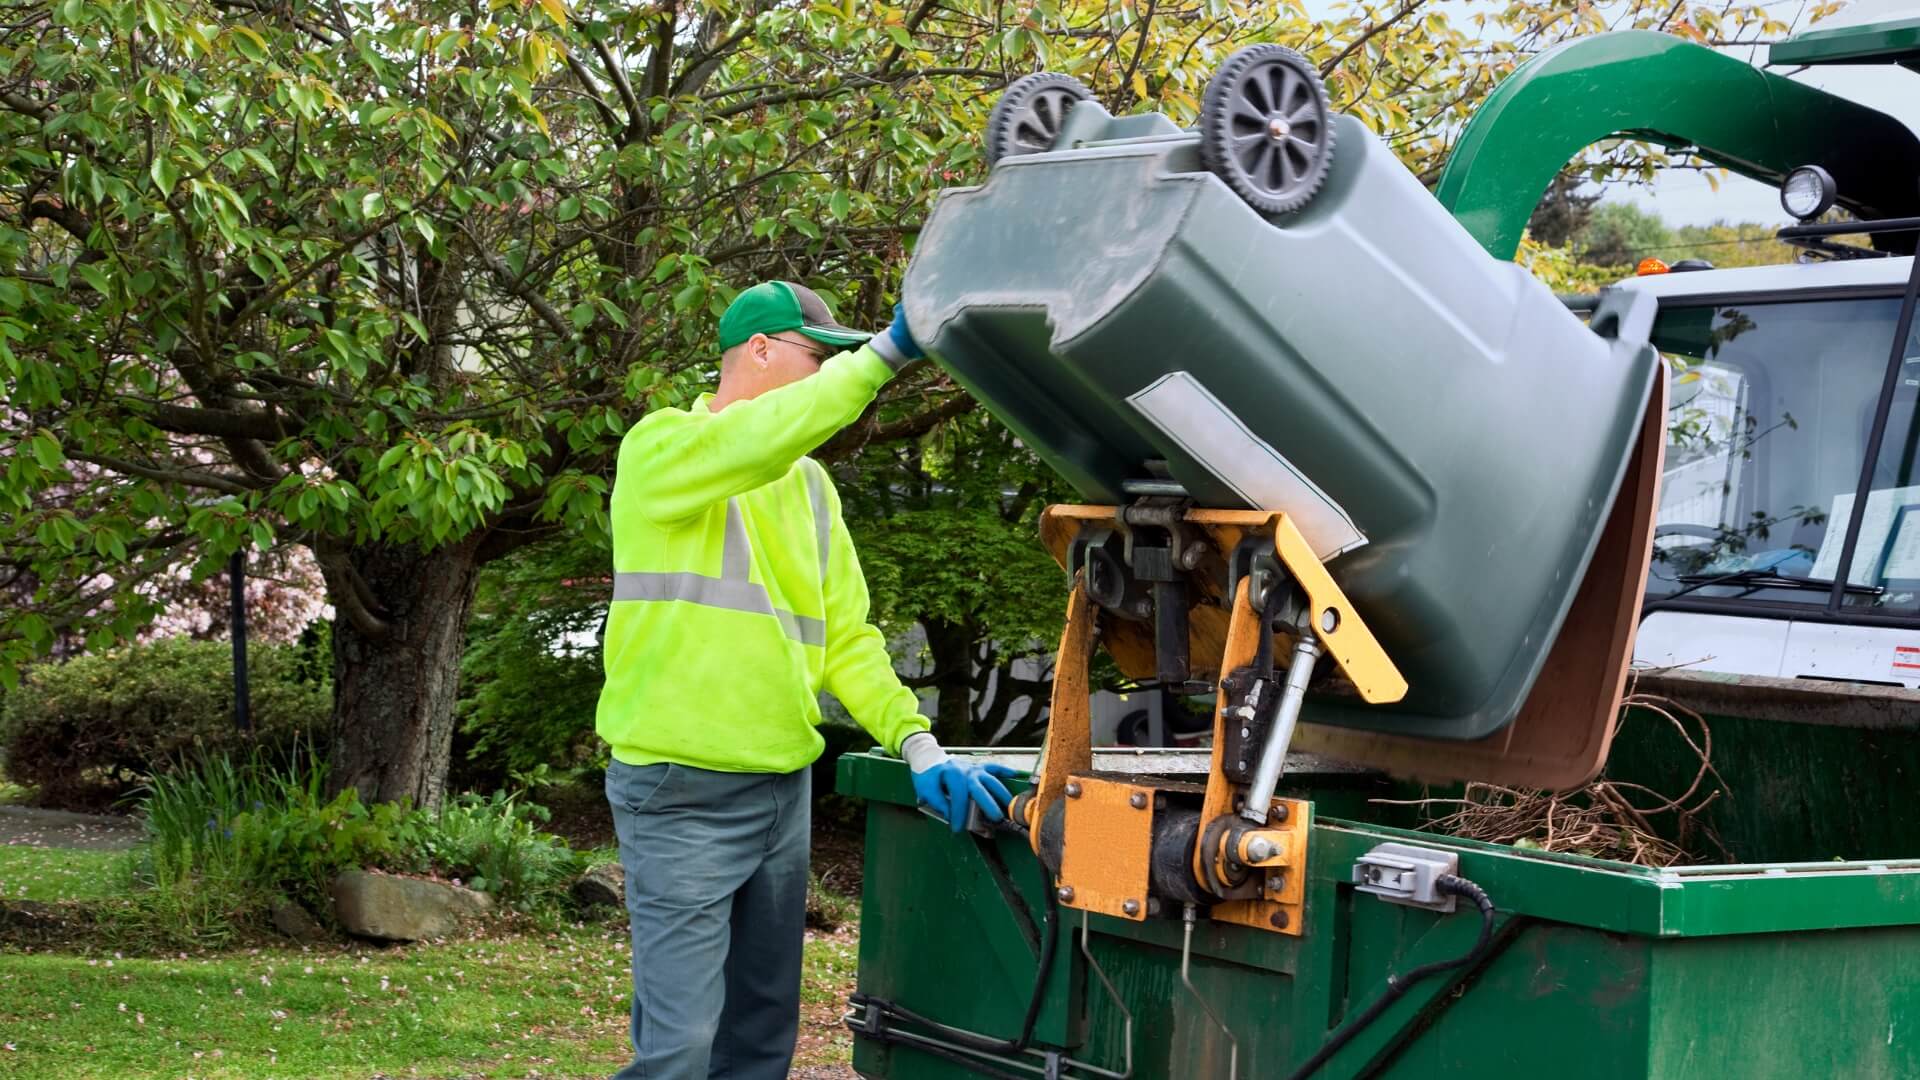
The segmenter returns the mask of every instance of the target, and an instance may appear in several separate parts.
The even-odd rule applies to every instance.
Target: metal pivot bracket
[[[1377,896],[1390,903],[1447,913],[1453,912],[1457,905],[1457,896],[1439,889],[1438,880],[1445,875],[1457,875],[1459,858],[1456,852],[1396,843],[1383,843],[1370,850],[1356,861],[1352,869],[1352,879],[1357,891]]]
[[[1157,799],[1154,788],[1085,774],[1070,775],[1065,788],[1065,836],[1058,876],[1058,900],[1066,906],[1132,921],[1145,921],[1155,906],[1148,888]]]
[[[1248,535],[1235,546],[1228,559],[1226,590],[1224,596],[1231,597],[1237,595],[1239,582],[1244,578],[1249,581],[1249,604],[1255,612],[1264,611],[1268,597],[1274,588],[1288,589],[1293,583],[1277,554],[1272,536]],[[1276,615],[1282,623],[1291,624],[1297,615],[1293,598],[1290,592],[1287,607]]]
[[[1069,545],[1068,571],[1081,573],[1089,597],[1103,609],[1127,619],[1143,620],[1152,613],[1149,590],[1133,570],[1128,540],[1120,530],[1109,526],[1092,525],[1081,528]]]

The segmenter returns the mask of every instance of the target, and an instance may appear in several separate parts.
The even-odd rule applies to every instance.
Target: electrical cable
[[[942,1036],[956,1043],[981,1053],[1010,1055],[1024,1052],[1031,1043],[1038,1016],[1044,1002],[1057,950],[1060,919],[1059,902],[1046,866],[1036,859],[1041,872],[1046,915],[1034,985],[1027,1003],[1018,1037],[1010,1040],[994,1038],[952,1027],[921,1015],[895,1002],[860,994],[853,995],[849,1002],[859,1009],[872,1005],[890,1019],[899,1019],[940,1032]],[[1027,830],[1009,818],[995,824],[998,830],[1022,837],[1028,834]],[[981,837],[982,845],[989,841]]]
[[[1365,1010],[1331,1035],[1316,1053],[1289,1076],[1287,1080],[1307,1080],[1342,1048],[1410,990],[1413,985],[1432,975],[1473,964],[1481,958],[1491,943],[1495,918],[1495,907],[1487,893],[1473,881],[1454,875],[1441,875],[1434,884],[1440,891],[1472,900],[1481,913],[1482,923],[1477,940],[1469,951],[1455,958],[1425,964],[1398,975],[1390,973],[1386,980],[1386,990]]]

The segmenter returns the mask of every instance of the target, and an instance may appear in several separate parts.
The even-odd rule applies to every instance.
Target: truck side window
[[[1663,306],[1654,335],[1672,370],[1667,454],[1647,599],[1683,594],[1704,600],[1749,601],[1824,607],[1842,560],[1847,520],[1868,448],[1872,417],[1882,389],[1899,301],[1893,297],[1684,305],[1679,299]],[[1884,496],[1869,497],[1869,524],[1886,519],[1876,535],[1914,544],[1914,584],[1920,587],[1920,505],[1902,516],[1903,499],[1920,504],[1920,463],[1892,452]],[[1920,396],[1920,363],[1916,360],[1915,385],[1888,423],[1887,440],[1909,448],[1916,438],[1913,402]],[[1856,563],[1849,580],[1880,572]],[[1910,569],[1897,552],[1888,566],[1901,573]],[[1904,531],[1890,532],[1898,515]]]
[[[1847,576],[1851,584],[1879,586],[1878,594],[1848,594],[1846,606],[1888,614],[1920,614],[1920,325],[1916,325],[1906,345],[1883,435],[1879,445],[1859,538]]]

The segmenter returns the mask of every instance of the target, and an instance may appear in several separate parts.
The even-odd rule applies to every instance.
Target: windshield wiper
[[[1795,589],[1831,592],[1836,584],[1833,580],[1782,575],[1771,567],[1761,567],[1715,575],[1694,573],[1677,575],[1675,579],[1682,583],[1684,587],[1664,596],[1652,597],[1656,601],[1670,600],[1705,587],[1719,585],[1745,587],[1749,589],[1770,588]],[[1849,584],[1844,587],[1845,594],[1860,596],[1879,596],[1887,592],[1884,586]]]

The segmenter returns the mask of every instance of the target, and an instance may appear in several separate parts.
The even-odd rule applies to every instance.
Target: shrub
[[[332,702],[326,665],[317,663],[311,647],[259,645],[249,653],[250,712],[255,733],[251,740],[234,729],[231,652],[229,644],[174,638],[38,665],[0,707],[0,738],[11,779],[37,788],[41,803],[96,808],[137,790],[140,784],[191,756],[234,749],[251,742],[283,755],[304,735],[325,730]]]
[[[525,909],[554,903],[584,866],[584,860],[557,837],[536,828],[550,819],[547,809],[500,790],[487,796],[464,794],[450,800],[424,831],[418,854],[437,871],[462,879],[467,886],[496,895],[504,903]]]
[[[261,923],[275,898],[290,895],[324,916],[330,909],[331,882],[341,871],[360,868],[437,873],[496,896],[504,904],[528,911],[555,907],[586,861],[558,838],[539,831],[548,811],[507,793],[457,796],[435,814],[400,803],[363,804],[353,789],[325,797],[326,766],[303,749],[281,760],[257,748],[238,763],[227,754],[201,755],[150,781],[137,801],[147,829],[147,843],[132,855],[133,898],[121,921],[127,937],[152,942],[215,945],[230,939],[237,928]]]
[[[325,768],[300,751],[279,762],[257,748],[239,765],[226,754],[202,755],[150,781],[137,801],[147,829],[147,844],[133,855],[131,928],[141,937],[214,945],[229,938],[237,927],[260,921],[275,897],[288,894],[323,912],[333,876],[348,868],[415,869],[427,816],[400,804],[363,805],[351,788],[328,800],[324,795]]]
[[[467,649],[462,658],[461,693],[457,707],[461,725],[456,769],[462,782],[486,785],[501,783],[512,774],[546,765],[564,767],[585,764],[605,754],[594,733],[594,717],[603,678],[599,648],[571,644],[596,627],[565,613],[477,616],[470,625]]]

